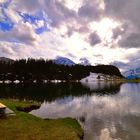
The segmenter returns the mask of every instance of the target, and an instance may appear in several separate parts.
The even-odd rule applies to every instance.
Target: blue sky
[[[113,64],[117,66],[122,70],[139,67],[140,57],[139,58],[140,48],[140,21],[138,12],[140,8],[140,1],[138,0],[78,0],[32,0],[0,0],[0,56],[9,57],[13,59],[28,58],[28,57],[39,58],[52,59],[58,56],[68,57],[70,59],[78,63],[83,59],[87,59],[92,65],[101,64]]]
[[[48,26],[49,22],[49,21],[46,14],[45,15],[44,11],[40,11],[42,10],[39,11],[34,14],[27,13],[23,13],[19,11],[15,11],[17,15],[21,17],[20,21],[21,20],[25,23],[27,22],[31,24],[33,27],[34,25],[34,29],[37,34],[40,34],[44,32],[49,30]],[[8,5],[10,5],[10,2],[5,2],[1,4],[0,5],[1,9],[1,13],[3,17],[1,21],[0,22],[0,30],[4,31],[8,31],[12,30],[12,29],[16,23],[14,23],[6,13],[5,11],[8,9]],[[38,23],[41,22],[42,22],[42,25],[39,26]]]
[[[35,25],[35,29],[34,29],[37,34],[40,34],[49,30],[49,26],[48,28],[49,24],[49,21],[46,14],[42,11],[40,11],[38,12],[33,15],[27,13],[23,13],[19,12],[19,14],[24,22],[26,23],[27,22],[33,25],[34,27]],[[39,21],[40,22],[42,22],[42,25],[40,26],[38,26]]]

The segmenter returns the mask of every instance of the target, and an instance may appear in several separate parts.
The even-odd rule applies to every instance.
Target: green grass
[[[62,119],[44,120],[27,113],[18,111],[16,110],[16,106],[27,106],[33,104],[29,102],[22,102],[10,100],[2,99],[1,98],[0,102],[4,104],[11,109],[16,113],[16,116],[10,116],[5,118],[1,118],[0,121],[0,139],[3,140],[80,140],[80,136],[81,138],[83,135],[83,131],[78,123],[75,119],[68,118]]]
[[[140,79],[134,79],[132,80],[125,80],[125,82],[135,83],[139,83],[140,81]]]

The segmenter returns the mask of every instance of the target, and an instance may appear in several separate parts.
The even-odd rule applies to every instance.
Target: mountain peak
[[[57,56],[59,57],[55,57],[57,58],[52,61],[56,64],[65,65],[71,66],[76,64],[71,60],[65,57]]]

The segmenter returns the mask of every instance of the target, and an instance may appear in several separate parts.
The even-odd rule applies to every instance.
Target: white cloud
[[[3,42],[0,42],[0,47],[1,45],[0,50],[1,54],[0,52],[1,56],[2,54],[10,56],[15,54],[15,53],[11,47],[9,47],[9,44],[7,47],[7,43]]]
[[[42,20],[40,20],[36,22],[38,28],[40,28],[44,26],[44,21]]]
[[[79,1],[71,0],[58,0],[59,2],[64,3],[64,5],[68,8],[76,11],[77,13],[78,11],[78,9],[82,6],[83,0],[77,0]]]
[[[7,8],[5,11],[5,13],[10,19],[13,23],[18,23],[21,19],[17,12],[15,11],[13,11],[15,10],[11,8]]]
[[[11,31],[7,32],[0,31],[0,41],[4,41],[11,42],[11,43],[18,42],[22,44],[27,44],[28,46],[28,44],[36,46],[37,45],[38,45],[39,36],[35,34],[35,33],[31,24],[22,22],[18,22]]]
[[[33,52],[35,58],[36,57],[53,58],[58,55],[66,56],[76,56],[71,58],[78,63],[80,58],[86,58],[93,64],[102,63],[109,64],[119,60],[124,63],[129,63],[127,62],[132,61],[131,57],[130,48],[136,48],[136,51],[132,51],[135,55],[139,50],[139,46],[140,42],[138,38],[140,35],[139,31],[140,27],[140,22],[138,12],[139,6],[140,4],[138,0],[130,1],[132,0],[105,0],[81,0],[77,1],[73,0],[30,0],[26,1],[20,0],[12,0],[8,7],[4,9],[5,13],[10,19],[11,21],[15,23],[13,28],[11,31],[7,32],[0,31],[0,41],[4,43],[10,43],[9,48],[14,45],[14,41],[19,44],[28,46],[29,50]],[[34,29],[36,29],[35,25],[31,25],[30,23],[24,23],[22,18],[19,16],[17,12],[32,14],[35,14],[40,11],[44,11],[50,21],[50,31],[39,35],[36,34]],[[46,23],[42,20],[38,20],[36,24],[38,28],[42,27]],[[30,55],[26,50],[27,55],[21,55],[18,57],[22,57]],[[1,10],[0,18],[3,19],[3,14]],[[34,50],[32,47],[29,46],[34,46]],[[135,63],[139,63],[136,60]],[[0,2],[4,2],[2,0]],[[12,58],[12,52],[11,55]]]
[[[0,4],[1,3],[5,2],[5,0],[0,0]]]

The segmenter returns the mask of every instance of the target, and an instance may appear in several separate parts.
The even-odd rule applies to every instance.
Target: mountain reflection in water
[[[140,84],[130,83],[123,84],[119,83],[103,82],[99,82],[97,83],[93,83],[89,84],[87,83],[83,84],[77,83],[61,83],[57,84],[37,85],[0,85],[0,97],[15,98],[31,100],[34,100],[42,102],[40,109],[34,110],[30,113],[43,118],[57,118],[70,117],[75,118],[79,121],[83,128],[85,133],[84,140],[139,140],[140,138]]]

